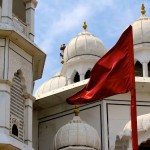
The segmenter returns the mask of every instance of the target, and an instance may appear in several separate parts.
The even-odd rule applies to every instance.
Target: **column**
[[[67,79],[68,85],[72,84],[72,82],[71,78],[69,78]]]
[[[26,23],[28,26],[28,35],[31,40],[34,41],[34,22],[35,8],[37,3],[36,0],[24,0],[26,4]]]
[[[107,105],[105,100],[101,101],[102,106],[101,104],[102,108],[101,106],[102,112],[102,142],[103,148],[101,149],[108,150],[108,142],[109,138],[107,124],[108,124],[107,121]]]
[[[145,62],[142,63],[143,67],[143,77],[148,77],[148,64]]]
[[[4,23],[11,24],[12,22],[12,0],[2,0],[2,22]]]
[[[24,123],[25,129],[25,142],[28,146],[32,147],[32,117],[33,113],[32,115],[33,107],[33,101],[35,101],[35,99],[32,95],[28,94],[28,96],[25,101],[25,125]]]
[[[84,74],[80,74],[80,81],[85,80],[85,75]]]
[[[6,80],[0,80],[0,112],[1,110],[0,119],[0,132],[1,136],[0,139],[0,143],[3,143],[5,139],[3,139],[3,136],[7,136],[5,135],[9,136],[10,126],[10,88],[12,84],[12,83]]]

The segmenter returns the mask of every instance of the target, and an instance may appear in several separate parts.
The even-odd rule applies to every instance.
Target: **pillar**
[[[143,77],[148,77],[148,64],[145,62],[142,63],[143,67]]]
[[[85,75],[84,74],[80,74],[80,81],[81,81],[85,79]]]
[[[26,99],[25,102],[25,125],[24,123],[25,129],[25,143],[31,147],[32,147],[32,118],[33,114],[32,113],[33,105],[33,101],[35,101],[35,98],[29,94],[28,94]]]
[[[26,4],[26,23],[28,26],[28,35],[31,40],[34,41],[34,22],[35,8],[37,3],[36,0],[24,0],[24,1]]]
[[[0,80],[0,109],[1,113],[0,118],[0,135],[3,136],[1,135],[5,135],[9,136],[10,128],[10,88],[12,84],[12,83],[6,80]],[[3,143],[3,140],[2,142],[0,138],[0,143]]]
[[[2,0],[2,22],[4,23],[11,24],[12,22],[12,0]]]
[[[71,78],[68,78],[67,80],[68,84],[67,82],[68,85],[72,84],[72,82]]]

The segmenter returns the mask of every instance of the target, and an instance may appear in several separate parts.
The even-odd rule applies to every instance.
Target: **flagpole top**
[[[141,12],[142,16],[145,16],[146,14],[145,6],[143,2],[142,4],[141,8]]]
[[[87,25],[85,20],[83,25],[84,26],[82,26],[85,31],[87,29]]]
[[[75,105],[75,109],[74,110],[75,116],[78,116],[80,111],[78,108],[80,107],[77,105]]]

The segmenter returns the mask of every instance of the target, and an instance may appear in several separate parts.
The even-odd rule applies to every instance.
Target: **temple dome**
[[[55,136],[54,141],[54,150],[57,150],[66,147],[74,146],[75,147],[79,147],[83,146],[84,148],[86,147],[88,149],[93,149],[100,150],[100,140],[99,136],[97,132],[94,128],[83,121],[81,119],[79,116],[74,116],[72,120],[68,123],[59,129]]]
[[[150,130],[150,112],[149,114],[145,114],[137,117],[137,128],[138,132],[144,132]],[[129,121],[125,126],[122,133],[120,134],[121,138],[123,136],[131,136],[131,121]]]
[[[140,44],[143,43],[150,43],[150,18],[145,16],[142,16],[132,24],[133,29],[133,33],[134,45]]]
[[[72,59],[73,58],[80,56],[84,56],[85,58],[90,55],[92,56],[101,57],[106,53],[106,49],[102,43],[98,38],[94,36],[85,29],[80,33],[76,36],[76,37],[72,39],[66,47],[64,51],[64,62],[66,62]]]
[[[42,96],[44,94],[51,91],[62,87],[66,85],[66,78],[63,76],[59,74],[61,73],[57,73],[56,75],[49,80],[42,84],[38,89],[35,94],[35,97],[38,98]]]
[[[142,47],[142,50],[144,46],[146,49],[148,43],[149,44],[150,42],[150,17],[148,17],[146,16],[146,12],[144,4],[142,4],[141,9],[141,17],[134,22],[132,23],[133,31],[134,48],[134,51],[138,51],[139,50],[138,45],[142,45],[140,47]]]

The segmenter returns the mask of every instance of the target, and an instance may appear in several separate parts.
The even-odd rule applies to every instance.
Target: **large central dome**
[[[66,47],[64,53],[64,62],[66,62],[73,58],[77,57],[82,55],[83,56],[84,54],[86,58],[86,54],[87,55],[97,56],[98,58],[103,56],[106,52],[106,48],[105,48],[100,40],[96,37],[91,34],[92,33],[87,32],[86,28],[84,28],[82,32],[78,34],[75,38],[74,37]]]

